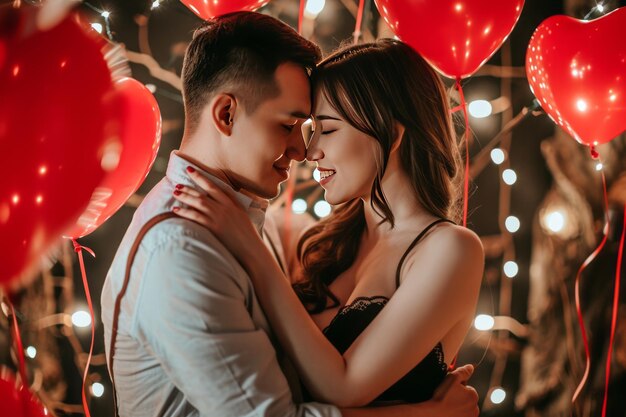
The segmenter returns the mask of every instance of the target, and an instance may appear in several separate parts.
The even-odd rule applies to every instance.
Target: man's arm
[[[294,405],[287,382],[279,367],[274,349],[266,333],[255,326],[247,307],[252,296],[251,288],[245,279],[237,278],[236,266],[232,258],[209,232],[185,220],[185,227],[163,240],[151,253],[145,271],[133,328],[139,338],[160,361],[169,378],[203,416],[300,416],[335,417],[340,416],[338,409],[329,405],[317,404]]]

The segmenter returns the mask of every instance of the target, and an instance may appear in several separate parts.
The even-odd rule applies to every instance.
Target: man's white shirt
[[[295,403],[291,391],[298,392],[299,384],[291,366],[279,349],[257,299],[250,278],[234,257],[208,229],[188,220],[173,218],[157,223],[143,238],[132,266],[129,285],[121,306],[113,370],[115,379],[120,417],[159,416],[189,417],[193,416],[230,417],[259,416],[267,417],[280,416],[341,417],[340,411],[334,406],[318,403]],[[158,214],[171,211],[177,201],[171,196],[176,184],[195,186],[185,172],[186,166],[192,166],[216,184],[232,193],[245,208],[258,231],[262,229],[268,203],[234,191],[224,183],[172,152],[165,178],[151,190],[137,210],[116,254],[105,281],[101,297],[106,353],[108,359],[114,305],[123,283],[127,257],[139,231],[146,222]]]

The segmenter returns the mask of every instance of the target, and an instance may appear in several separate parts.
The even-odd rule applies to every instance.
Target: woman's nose
[[[306,151],[306,160],[313,162],[317,161],[323,158],[324,155],[321,149],[320,150],[316,143],[311,142]]]
[[[306,158],[309,161],[316,161],[322,159],[324,155],[323,151],[319,147],[319,139],[320,133],[321,128],[316,130],[314,126],[314,128],[308,132],[309,138],[310,139],[306,141],[307,145]]]

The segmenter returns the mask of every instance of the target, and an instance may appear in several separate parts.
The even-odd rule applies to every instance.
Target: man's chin
[[[279,196],[281,190],[280,185],[279,183],[273,190],[268,190],[268,191],[265,195],[261,196],[263,198],[269,200],[273,199]]]
[[[257,187],[246,189],[247,193],[252,194],[257,197],[262,199],[269,200],[276,198],[280,193],[280,184],[275,184],[260,188],[262,187]]]

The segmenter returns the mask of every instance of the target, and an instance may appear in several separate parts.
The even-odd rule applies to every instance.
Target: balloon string
[[[620,288],[621,270],[626,230],[626,203],[624,206],[624,213],[621,238],[619,247],[615,279],[612,316],[611,328],[609,345],[606,362],[605,384],[604,397],[602,411],[602,417],[606,416],[607,403],[608,399],[608,389],[610,377],[611,358],[612,354],[615,333],[618,314]]]
[[[304,14],[306,4],[306,0],[301,0],[300,3],[298,18],[298,34],[302,35],[302,30]]]
[[[16,347],[18,362],[20,376],[22,380],[22,385],[27,386],[29,385],[27,376],[25,360],[24,355],[24,350],[19,327],[17,318],[14,307],[11,301],[7,299],[8,304],[10,308],[12,317],[13,325],[14,339]]]
[[[356,17],[356,21],[354,35],[354,44],[356,45],[358,42],[361,32],[362,20],[364,12],[364,0],[359,0],[359,4],[357,13]]]
[[[85,250],[93,256],[95,257],[94,252],[90,249],[81,245],[74,239],[72,239],[74,249],[78,256],[79,262],[83,283],[91,319],[91,340],[89,353],[83,374],[82,393],[82,400],[84,412],[86,417],[91,417],[90,414],[85,391],[86,382],[92,357],[95,337],[95,317],[88,284],[82,251]]]
[[[603,248],[607,240],[609,231],[608,200],[605,175],[603,171],[601,174],[602,179],[604,208],[605,225],[603,229],[604,236],[601,242],[595,250],[585,260],[578,270],[575,281],[575,300],[577,316],[585,351],[585,356],[586,360],[585,371],[582,378],[573,395],[572,399],[572,403],[574,403],[580,394],[588,378],[590,370],[590,349],[582,313],[580,298],[580,281],[582,273],[587,266],[596,258]]]
[[[453,113],[461,109],[463,110],[465,123],[465,165],[464,186],[463,209],[463,226],[466,227],[467,223],[468,203],[469,197],[469,178],[470,166],[469,143],[469,139],[470,129],[466,103],[461,84],[461,77],[456,77],[456,87],[459,92],[460,98],[460,105],[455,107],[449,112]],[[457,356],[455,356],[449,366],[449,370],[453,370],[456,366]]]
[[[463,210],[463,227],[467,226],[468,205],[469,195],[469,186],[470,164],[469,145],[470,129],[467,108],[461,84],[461,78],[457,76],[456,83],[456,87],[459,92],[460,98],[460,105],[463,110],[465,122],[465,164],[464,187]]]

